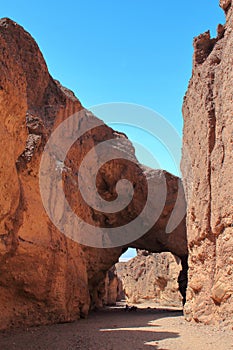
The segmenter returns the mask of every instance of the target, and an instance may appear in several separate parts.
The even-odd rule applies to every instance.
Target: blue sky
[[[218,0],[175,1],[139,0],[86,0],[48,1],[42,0],[36,2],[21,0],[2,1],[0,11],[0,17],[9,17],[23,26],[35,38],[43,53],[49,68],[50,73],[64,85],[72,89],[85,107],[89,108],[94,105],[112,102],[122,102],[135,103],[155,110],[174,126],[178,133],[182,135],[182,116],[181,112],[182,102],[191,75],[193,50],[192,45],[193,37],[209,29],[215,37],[217,24],[225,21],[224,14],[218,4]],[[159,159],[162,167],[172,171],[162,150],[158,151],[158,144],[152,140],[149,146]],[[138,134],[120,125],[117,127],[128,133],[130,137],[137,141]],[[151,139],[147,139],[147,147]]]
[[[175,1],[169,0],[165,2],[153,0],[90,0],[45,1],[41,0],[37,2],[12,0],[1,2],[0,17],[10,17],[25,27],[37,41],[44,55],[52,75],[76,92],[83,104],[88,107],[100,103],[118,101],[137,103],[155,109],[171,121],[177,128],[181,129],[182,123],[180,110],[183,97],[191,74],[192,52],[192,43],[193,37],[209,29],[214,36],[218,22],[224,22],[224,15],[218,4],[218,0]]]

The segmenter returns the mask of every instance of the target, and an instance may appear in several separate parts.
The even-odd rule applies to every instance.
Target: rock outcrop
[[[0,101],[1,155],[0,164],[1,174],[0,189],[1,193],[0,206],[0,328],[5,328],[11,325],[24,324],[39,324],[69,321],[87,315],[91,304],[99,303],[99,284],[105,276],[105,272],[116,261],[122,252],[121,248],[101,250],[81,246],[60,233],[50,221],[44,209],[41,199],[38,176],[41,152],[49,135],[59,122],[73,113],[82,109],[80,102],[71,92],[63,88],[55,81],[50,76],[40,50],[31,36],[15,23],[7,19],[2,19],[0,23]]]
[[[225,26],[219,25],[217,38],[211,40],[209,31],[194,39],[193,74],[183,103],[184,129],[184,145],[188,150],[191,161],[191,167],[187,166],[185,154],[182,163],[187,203],[187,231],[189,251],[189,279],[187,297],[187,303],[185,307],[186,318],[197,322],[212,323],[221,321],[232,322],[233,304],[233,260],[232,256],[233,238],[233,209],[232,205],[233,191],[232,179],[233,159],[233,105],[232,101],[233,91],[233,3],[229,1],[219,1],[226,14],[226,22]]]
[[[131,259],[127,262],[120,262],[116,264],[116,273],[118,278],[121,282],[122,286],[127,302],[132,303],[140,303],[151,302],[151,305],[166,307],[182,307],[182,297],[179,291],[179,286],[177,281],[181,270],[182,269],[180,259],[176,258],[170,253],[150,253],[146,251],[138,251],[138,254],[135,258]]]
[[[108,271],[106,275],[105,286],[105,297],[103,301],[104,306],[105,305],[112,306],[116,305],[117,302],[122,300],[125,299],[125,295],[121,279],[118,277],[116,267],[117,263]]]
[[[105,281],[106,271],[117,262],[120,255],[129,246],[150,250],[154,252],[169,251],[181,257],[187,257],[187,248],[185,218],[170,234],[165,234],[165,229],[177,199],[179,179],[166,172],[141,168],[135,157],[133,146],[125,136],[104,125],[92,128],[72,145],[63,164],[57,158],[57,173],[62,172],[63,187],[66,198],[74,212],[87,223],[95,227],[118,227],[135,218],[142,210],[147,198],[147,180],[149,176],[154,182],[154,199],[162,177],[166,180],[167,196],[164,208],[159,219],[149,232],[135,242],[122,247],[100,249],[79,244],[61,233],[50,220],[43,206],[39,184],[39,174],[41,157],[47,141],[54,130],[73,113],[80,112],[79,125],[99,120],[86,110],[72,92],[62,86],[50,76],[44,59],[36,43],[24,29],[9,19],[1,19],[0,24],[0,126],[1,138],[0,171],[1,175],[0,184],[1,197],[0,202],[0,328],[21,324],[28,325],[70,321],[87,315],[90,307],[100,307],[105,297]],[[107,162],[99,171],[96,179],[97,187],[101,196],[108,201],[116,199],[116,185],[119,179],[128,178],[134,185],[134,198],[122,212],[114,214],[101,212],[88,206],[76,185],[79,167],[89,150],[102,142],[113,138],[118,143],[115,149],[116,160]],[[52,210],[63,226],[68,225],[63,216],[63,204],[57,197],[57,188],[50,178],[46,184],[47,198],[53,200]],[[81,227],[73,227],[72,235],[87,234]],[[88,168],[86,179],[87,183],[93,169]],[[150,215],[152,215],[156,201],[151,202]],[[77,126],[72,124],[69,131],[74,130]],[[131,161],[123,159],[126,153]],[[180,199],[181,206],[185,205],[184,199]]]

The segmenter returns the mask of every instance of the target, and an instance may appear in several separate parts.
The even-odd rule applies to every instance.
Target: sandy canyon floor
[[[145,305],[134,312],[125,312],[123,307],[110,308],[100,311],[92,312],[88,319],[82,320],[72,323],[13,330],[4,331],[0,332],[0,349],[3,350],[69,350],[77,349],[84,350],[129,350],[133,349],[137,350],[142,349],[173,350],[233,350],[233,330],[229,328],[213,327],[196,324],[190,324],[185,321],[181,311],[169,309],[149,308]]]

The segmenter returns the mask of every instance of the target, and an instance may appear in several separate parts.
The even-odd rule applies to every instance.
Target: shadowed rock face
[[[185,189],[187,201],[187,231],[189,250],[189,278],[187,298],[187,303],[185,309],[187,319],[207,323],[213,323],[221,320],[232,321],[233,303],[233,274],[232,263],[233,229],[232,225],[233,219],[232,201],[233,193],[232,179],[233,159],[232,155],[233,115],[232,93],[233,79],[233,7],[231,1],[220,1],[221,6],[225,10],[227,19],[225,26],[218,25],[218,38],[212,40],[208,32],[197,37],[194,41],[194,49],[193,72],[185,98],[183,107],[184,123],[184,144],[188,149],[191,160],[191,168],[186,166],[185,158],[183,162],[183,172]],[[192,179],[189,177],[192,171]]]
[[[147,198],[147,180],[149,176],[154,182],[154,194],[155,202],[151,201],[150,216],[156,206],[156,195],[162,175],[166,181],[167,195],[163,211],[159,219],[145,236],[123,247],[99,249],[81,245],[63,235],[51,222],[43,206],[39,186],[39,169],[42,152],[53,130],[71,115],[82,110],[79,122],[84,124],[91,120],[96,122],[97,118],[83,108],[81,104],[71,91],[63,87],[49,75],[47,67],[38,46],[29,34],[20,26],[8,19],[1,19],[0,24],[0,127],[1,138],[0,169],[1,174],[0,185],[1,196],[0,201],[0,328],[6,328],[11,325],[24,324],[40,324],[68,321],[87,316],[90,307],[101,306],[105,291],[103,286],[106,272],[114,264],[125,249],[129,246],[145,249],[155,252],[169,251],[182,258],[187,256],[187,249],[185,219],[169,234],[164,233],[177,198],[179,179],[166,172],[141,168],[135,157],[133,146],[125,136],[104,125],[94,128],[74,143],[65,159],[65,168],[70,170],[62,172],[64,190],[68,202],[78,216],[93,226],[110,228],[120,226],[137,217],[142,210]],[[106,163],[99,171],[96,182],[99,192],[105,200],[114,200],[116,196],[116,185],[120,178],[128,178],[134,185],[134,198],[122,212],[114,214],[104,214],[88,206],[84,201],[77,187],[77,174],[81,163],[88,151],[104,140],[113,139],[117,141],[116,160]],[[66,225],[61,211],[62,203],[56,197],[57,193],[52,181],[48,182],[48,198],[55,198],[53,211],[61,215],[61,223]],[[120,157],[126,153],[131,157],[131,162]],[[185,207],[184,198],[179,198],[179,206]],[[80,226],[74,234],[85,234]],[[88,170],[87,181],[92,169]]]

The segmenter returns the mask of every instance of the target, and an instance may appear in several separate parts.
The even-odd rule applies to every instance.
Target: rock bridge
[[[182,194],[182,184],[178,178],[162,170],[153,170],[140,165],[135,157],[133,146],[125,135],[116,132],[105,124],[93,127],[74,143],[68,152],[64,162],[60,164],[60,159],[55,159],[69,206],[83,221],[95,227],[114,228],[124,225],[138,217],[142,212],[148,197],[147,181],[151,181],[153,191],[149,204],[149,210],[138,225],[142,225],[158,211],[158,216],[142,236],[135,238],[135,231],[123,232],[123,236],[132,234],[127,243],[110,248],[109,242],[103,244],[103,248],[81,244],[78,237],[86,234],[86,228],[74,226],[71,218],[64,216],[64,202],[60,199],[56,179],[50,176],[45,184],[44,195],[48,203],[48,209],[55,221],[51,221],[42,201],[39,180],[41,159],[46,143],[54,130],[73,113],[81,113],[79,123],[96,122],[98,119],[83,108],[80,102],[71,91],[63,87],[51,77],[39,48],[31,36],[21,27],[9,19],[1,19],[0,24],[0,111],[1,119],[0,128],[1,136],[0,227],[0,329],[21,323],[28,324],[43,324],[51,322],[63,322],[86,316],[92,304],[101,299],[101,287],[107,270],[118,261],[119,256],[129,247],[147,250],[151,252],[160,252],[169,251],[181,258],[186,278],[188,251],[187,247],[185,215],[179,219],[179,212],[185,212],[185,200]],[[134,192],[133,198],[125,208],[118,213],[103,213],[88,206],[76,185],[80,164],[90,150],[102,142],[113,139],[116,143],[114,153],[115,159],[106,163],[99,169],[96,180],[97,190],[105,201],[113,201],[117,198],[116,187],[120,179],[127,179],[133,184]],[[57,228],[58,221],[65,230],[66,225],[73,227],[70,238]],[[87,167],[85,182],[89,184],[91,169]],[[158,205],[161,199],[158,194],[163,197],[163,205],[159,212]],[[77,125],[70,123],[69,127],[71,132]],[[177,223],[172,227],[171,219]],[[125,195],[129,195],[126,188]]]

